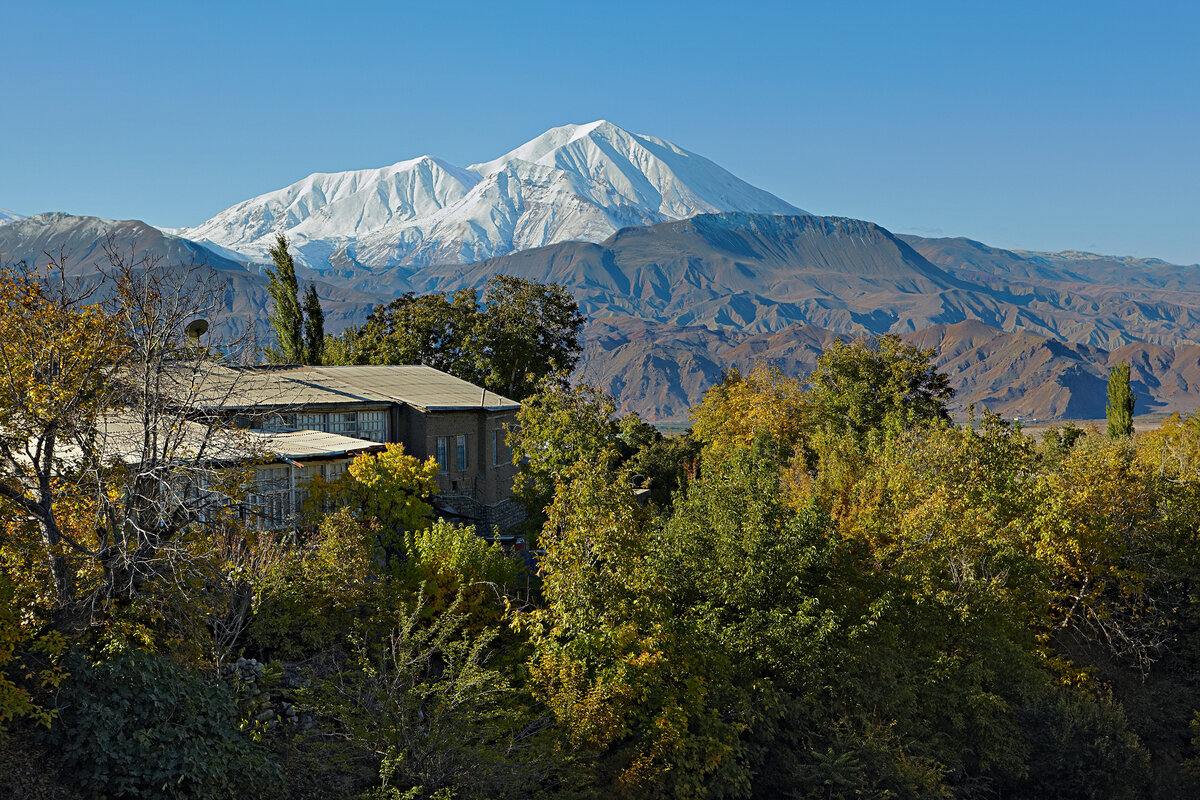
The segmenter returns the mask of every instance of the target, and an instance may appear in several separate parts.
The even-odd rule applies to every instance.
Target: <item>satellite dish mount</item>
[[[198,343],[200,337],[207,332],[209,328],[209,322],[202,318],[193,321],[186,326],[185,332],[192,341]]]

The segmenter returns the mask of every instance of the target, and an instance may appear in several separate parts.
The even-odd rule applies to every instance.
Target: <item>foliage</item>
[[[661,796],[677,783],[693,787],[718,780],[736,783],[741,777],[731,759],[739,731],[749,722],[728,718],[710,686],[723,685],[722,674],[728,667],[719,652],[695,645],[689,625],[674,613],[656,560],[653,542],[639,522],[639,512],[626,481],[614,480],[604,465],[579,462],[571,479],[560,486],[541,539],[545,552],[541,565],[546,608],[532,611],[522,622],[533,643],[532,676],[539,695],[551,708],[575,749],[602,753],[596,778],[621,797]]]
[[[1145,782],[1148,776],[1148,754],[1136,736],[1129,728],[1121,707],[1108,701],[1089,698],[1068,692],[1059,692],[1023,709],[1025,734],[1030,742],[1029,776],[1013,787],[1018,795],[1068,799],[1135,798],[1144,796]]]
[[[540,524],[558,482],[564,479],[572,466],[580,461],[593,461],[604,455],[611,463],[616,461],[619,429],[613,417],[615,406],[612,399],[587,384],[570,385],[559,375],[542,380],[537,392],[523,402],[517,416],[517,431],[510,431],[508,441],[519,469],[514,485],[514,495],[525,504],[530,518]]]
[[[579,313],[578,306],[564,287],[557,284],[542,284],[507,275],[493,275],[487,283],[478,331],[480,372],[487,387],[513,399],[522,400],[537,390],[540,381],[548,375],[570,374],[577,362],[581,347],[579,337],[585,318]]]
[[[47,727],[53,718],[53,711],[36,702],[36,695],[57,688],[65,677],[65,672],[58,660],[65,646],[65,638],[53,631],[36,638],[28,625],[22,625],[19,592],[11,576],[0,570],[0,740],[4,739],[8,726],[15,720],[25,718]]]
[[[348,330],[342,338],[353,350],[347,363],[388,364],[424,364],[470,381],[478,381],[480,377],[475,337],[479,313],[477,292],[464,288],[450,297],[439,294],[417,295],[410,292],[374,309],[362,327]]]
[[[295,547],[263,577],[258,588],[259,607],[249,626],[250,634],[262,653],[282,658],[302,658],[330,647],[343,640],[361,617],[366,616],[380,589],[377,574],[378,528],[356,519],[349,509],[340,509],[324,519],[318,529],[301,544]]]
[[[1043,447],[1049,458],[1056,460],[1061,460],[1087,432],[1073,423],[1069,422],[1060,427],[1054,427],[1047,429],[1043,435]]]
[[[651,501],[661,508],[669,506],[673,494],[686,485],[686,481],[698,467],[701,443],[688,432],[681,435],[665,436],[654,427],[642,421],[634,412],[620,420],[619,448],[622,462],[637,476],[641,476],[648,484]]]
[[[78,654],[70,663],[71,678],[64,686],[57,705],[58,717],[49,737],[73,778],[87,792],[104,796],[142,796],[192,798],[237,797],[249,791],[261,794],[280,776],[261,750],[239,731],[237,709],[229,687],[221,681],[201,676],[158,655],[133,650],[114,653],[95,663]]]
[[[924,422],[949,419],[946,405],[953,392],[948,378],[930,363],[936,352],[904,344],[897,335],[885,335],[873,340],[859,340],[848,344],[839,339],[818,357],[816,370],[807,378],[812,387],[809,394],[815,424],[840,432],[850,432],[860,439],[872,431],[901,431]]]
[[[397,611],[394,629],[380,642],[359,640],[349,661],[327,678],[317,681],[304,695],[309,705],[336,723],[342,735],[377,760],[380,782],[369,797],[442,797],[483,798],[528,797],[546,772],[546,746],[532,747],[545,734],[503,673],[488,663],[496,630],[469,631],[458,600],[433,615],[426,613],[424,595],[417,595],[409,609]]]
[[[305,346],[303,324],[303,315],[298,297],[298,282],[292,257],[288,251],[288,243],[284,234],[277,234],[275,244],[269,251],[275,267],[266,271],[270,280],[268,289],[273,302],[273,309],[268,319],[276,335],[278,349],[270,353],[272,359],[285,364],[304,364]]]
[[[1106,414],[1108,435],[1113,438],[1129,436],[1133,434],[1133,412],[1137,397],[1130,387],[1130,366],[1128,362],[1121,362],[1110,369],[1107,392]]]
[[[760,433],[766,433],[780,448],[796,450],[807,439],[811,425],[809,401],[802,383],[798,378],[786,376],[777,366],[760,364],[744,376],[736,369],[729,370],[720,382],[706,392],[700,405],[692,411],[693,435],[711,447],[750,446]]]
[[[466,615],[467,624],[474,630],[485,624],[497,624],[504,611],[504,599],[516,597],[525,576],[524,563],[505,553],[497,541],[490,543],[477,534],[474,528],[439,520],[427,528],[405,534],[403,556],[392,568],[401,585],[419,587],[425,596],[425,611],[431,613],[443,611],[455,602],[459,612]]]
[[[816,368],[805,380],[783,374],[778,367],[761,363],[745,376],[735,369],[728,371],[721,382],[708,390],[699,406],[692,411],[693,434],[711,449],[719,450],[732,446],[749,446],[760,433],[769,435],[785,458],[800,453],[809,462],[814,458],[813,443],[821,431],[834,436],[851,434],[860,444],[872,436],[891,435],[931,421],[949,419],[946,403],[953,393],[946,376],[931,363],[934,352],[906,345],[896,336],[889,335],[847,343],[839,339],[818,357]]]
[[[339,337],[328,337],[329,363],[392,364],[426,364],[514,399],[523,400],[536,390],[539,382],[548,375],[573,370],[580,352],[579,334],[585,321],[576,304],[564,288],[555,284],[542,284],[510,276],[497,275],[490,278],[484,290],[482,304],[475,289],[461,289],[452,296],[437,294],[417,295],[411,292],[373,310],[364,326],[348,329]]]
[[[425,500],[437,492],[436,478],[439,467],[433,457],[423,462],[405,453],[402,443],[387,444],[384,452],[377,454],[365,453],[352,460],[344,473],[331,480],[314,477],[308,485],[308,502],[311,513],[319,515],[324,509],[342,507],[352,509],[361,520],[374,520],[388,538],[383,544],[393,543],[395,535],[427,526],[433,509]]]
[[[0,329],[0,493],[8,513],[4,561],[29,565],[30,600],[59,632],[72,635],[125,608],[142,623],[191,617],[185,603],[208,552],[200,522],[239,494],[239,475],[215,469],[204,454],[216,437],[228,435],[228,423],[200,412],[202,386],[224,358],[191,342],[184,329],[197,316],[211,316],[219,307],[223,291],[212,272],[190,267],[165,268],[153,259],[126,257],[109,242],[105,247],[109,271],[100,287],[107,293],[100,305],[85,305],[94,291],[68,282],[54,260],[44,269],[15,268],[0,275],[0,293],[5,299]],[[208,493],[180,493],[180,486],[209,485]],[[236,358],[240,342],[234,339],[222,353]],[[203,402],[219,403],[222,398],[211,394]]]
[[[319,365],[323,363],[323,355],[325,343],[324,320],[324,313],[317,293],[315,284],[310,283],[304,297],[303,306],[304,318],[304,356],[303,363],[311,365]]]

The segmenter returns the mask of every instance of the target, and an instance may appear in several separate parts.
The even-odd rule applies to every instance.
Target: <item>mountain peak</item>
[[[709,160],[663,140],[630,132],[606,120],[554,127],[496,159],[462,168],[428,154],[378,169],[312,174],[296,183],[233,206],[200,225],[180,230],[180,235],[232,251],[250,260],[263,261],[278,232],[291,238],[299,262],[318,270],[349,265],[381,268],[462,263],[568,240],[600,242],[621,227],[685,219],[699,214],[729,211],[769,214],[805,214],[800,209],[741,180]]]

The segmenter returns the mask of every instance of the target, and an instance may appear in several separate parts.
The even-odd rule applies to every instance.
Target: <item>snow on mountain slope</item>
[[[0,225],[16,220],[25,218],[23,215],[1,208],[0,209]]]
[[[677,220],[703,213],[731,211],[772,214],[806,213],[769,193],[749,185],[707,159],[659,139],[629,132],[603,120],[585,125],[568,125],[553,129],[497,159],[462,169],[428,156],[373,170],[313,175],[293,185],[238,204],[196,227],[179,230],[181,236],[218,246],[258,261],[264,260],[277,232],[286,233],[300,261],[317,270],[464,263],[567,240],[602,241],[621,227]]]

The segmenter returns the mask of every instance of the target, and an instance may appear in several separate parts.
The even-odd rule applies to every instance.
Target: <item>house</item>
[[[516,470],[506,439],[509,429],[515,426],[518,403],[433,368],[421,365],[322,367],[303,366],[227,368],[205,376],[206,390],[236,427],[276,438],[263,442],[265,449],[280,455],[271,464],[257,467],[251,500],[273,524],[284,524],[299,506],[304,484],[314,473],[331,477],[348,464],[355,446],[362,453],[385,443],[402,442],[407,453],[421,459],[435,458],[441,468],[433,507],[444,516],[473,524],[482,532],[507,529],[524,518],[524,508],[511,497]],[[280,434],[298,434],[308,450],[287,454],[278,447]]]
[[[303,506],[306,483],[315,476],[333,478],[345,471],[351,460],[363,454],[383,451],[386,445],[336,434],[307,430],[288,432],[236,428],[210,421],[200,422],[168,414],[159,420],[154,435],[147,438],[145,421],[125,411],[102,415],[97,421],[95,442],[100,460],[107,463],[119,462],[140,472],[177,499],[174,505],[202,518],[229,509],[229,500],[222,487],[229,467],[252,465],[253,475],[249,493],[236,510],[242,518],[266,529],[288,525]],[[66,462],[78,457],[81,452],[77,445],[69,445],[60,454]],[[169,466],[170,475],[153,475],[160,467]]]

